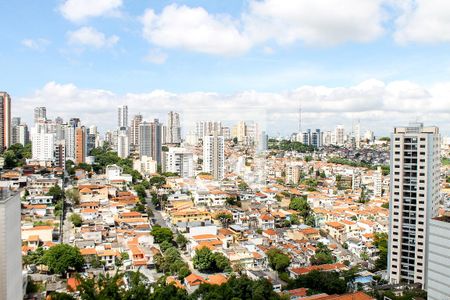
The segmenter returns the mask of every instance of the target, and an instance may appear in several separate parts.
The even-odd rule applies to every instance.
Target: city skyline
[[[40,105],[54,108],[55,114],[70,119],[73,102],[77,104],[77,115],[88,124],[97,122],[100,129],[112,128],[114,112],[111,107],[128,105],[132,114],[139,112],[152,118],[159,118],[174,107],[182,114],[193,107],[200,107],[209,112],[208,119],[221,120],[242,108],[257,107],[266,111],[269,134],[287,135],[297,130],[296,110],[301,100],[305,127],[328,127],[341,123],[348,126],[356,119],[364,119],[367,126],[385,136],[392,127],[416,120],[438,126],[448,135],[444,121],[448,115],[450,84],[447,79],[450,62],[448,56],[448,36],[443,4],[438,1],[344,1],[339,3],[342,15],[327,14],[325,8],[336,3],[323,1],[278,1],[274,10],[274,0],[254,1],[234,0],[225,4],[215,1],[162,1],[148,4],[117,0],[103,0],[91,7],[86,0],[67,0],[22,5],[21,1],[0,4],[7,24],[0,32],[9,46],[0,50],[0,63],[9,71],[0,74],[0,79],[14,100],[13,115],[20,116],[30,125],[34,107]],[[264,34],[254,30],[261,18],[266,18]],[[200,24],[206,24],[209,29],[203,36]],[[33,26],[20,21],[33,18]],[[309,11],[314,18],[308,18],[303,11]]]

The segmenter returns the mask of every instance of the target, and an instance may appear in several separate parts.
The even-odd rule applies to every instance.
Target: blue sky
[[[450,69],[450,4],[436,0],[305,0],[149,1],[127,0],[97,0],[95,5],[87,0],[34,1],[33,0],[0,1],[2,16],[0,58],[0,89],[8,91],[17,102],[13,112],[30,122],[32,106],[45,105],[52,107],[55,115],[71,116],[79,114],[86,122],[98,122],[101,128],[115,126],[106,116],[113,116],[116,106],[123,103],[132,103],[139,107],[129,107],[132,112],[144,111],[149,117],[164,117],[164,108],[190,111],[192,106],[211,107],[211,114],[200,118],[211,119],[222,117],[214,109],[218,107],[248,107],[256,104],[241,97],[243,93],[252,91],[259,107],[268,103],[266,122],[277,133],[288,134],[295,129],[295,108],[301,100],[305,113],[305,127],[331,127],[340,122],[349,126],[356,117],[366,120],[366,127],[385,133],[396,122],[401,123],[413,118],[436,122],[442,127],[448,112],[442,102],[447,91]],[[104,104],[105,119],[94,118],[99,111],[90,107],[100,92],[106,92],[99,101]],[[171,94],[169,102],[159,105],[153,93],[156,89]],[[77,111],[70,103],[89,101]],[[282,97],[286,108],[272,109]],[[379,105],[360,105],[379,97]],[[406,109],[393,109],[404,103],[413,103]],[[430,107],[427,111],[417,110],[423,103]],[[382,117],[389,115],[389,123],[384,122]],[[67,92],[71,85],[78,92]],[[135,104],[133,98],[139,98],[142,103]],[[209,97],[214,92],[214,103]]]

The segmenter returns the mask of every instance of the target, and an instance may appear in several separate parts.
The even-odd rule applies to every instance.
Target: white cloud
[[[247,34],[251,36],[254,41],[264,41],[272,38],[281,44],[287,44],[299,41],[309,45],[333,45],[346,42],[367,42],[372,41],[382,35],[383,31],[382,23],[383,19],[382,0],[300,0],[296,1],[288,0],[250,0],[248,13],[244,17]]]
[[[85,46],[97,48],[113,47],[119,40],[119,37],[115,35],[112,35],[108,37],[103,33],[98,31],[94,28],[85,26],[80,28],[76,31],[68,32],[68,43],[72,45]]]
[[[118,15],[118,10],[122,4],[122,0],[67,0],[58,7],[64,18],[74,22],[82,21],[86,19],[91,17],[95,17],[107,15]]]
[[[209,14],[203,7],[192,8],[182,5],[171,4],[165,7],[159,16],[151,9],[147,10],[142,18],[144,37],[151,42],[161,47],[170,48],[180,48],[193,51],[211,54],[230,55],[240,54],[247,51],[251,45],[250,41],[240,33],[237,22],[226,15],[215,15]]]
[[[302,42],[309,45],[333,45],[346,42],[369,42],[383,34],[382,23],[383,19],[382,0],[262,0],[250,0],[248,7],[238,19],[224,14],[212,14],[201,7],[194,8],[183,5],[172,4],[165,7],[159,15],[152,9],[147,10],[142,18],[143,28],[143,34],[146,39],[157,46],[167,48],[179,48],[197,52],[219,55],[237,55],[245,53],[255,46],[273,40],[280,44],[288,44],[296,42]]]
[[[425,43],[450,42],[450,1],[434,0],[403,0],[399,5],[402,12],[396,21],[396,31],[394,36],[397,42],[402,43],[416,42]]]
[[[46,39],[42,38],[38,38],[36,39],[23,39],[21,42],[22,45],[30,49],[41,52],[45,50],[50,43],[50,41]]]
[[[150,50],[146,56],[144,57],[144,61],[149,62],[155,64],[163,64],[167,60],[168,56],[167,54],[161,51],[161,49],[150,49]]]
[[[424,87],[408,81],[395,81],[386,83],[378,80],[368,80],[354,86],[346,87],[303,86],[291,91],[279,93],[262,93],[254,91],[246,91],[229,95],[216,93],[196,92],[180,94],[159,90],[146,93],[118,95],[110,91],[97,89],[83,89],[71,84],[62,84],[50,82],[30,96],[16,99],[13,109],[25,119],[31,120],[33,108],[40,105],[48,106],[48,115],[55,117],[60,116],[66,119],[79,116],[84,124],[95,124],[104,129],[111,129],[115,127],[116,107],[121,104],[128,104],[131,114],[141,112],[146,119],[160,118],[164,120],[168,111],[174,109],[182,113],[182,121],[185,127],[189,127],[197,120],[210,119],[233,123],[240,120],[256,120],[273,135],[279,132],[287,134],[297,129],[297,109],[300,100],[303,108],[303,122],[305,128],[313,128],[332,129],[336,124],[343,123],[349,127],[352,120],[360,118],[364,128],[374,130],[385,134],[391,130],[393,126],[404,125],[420,116],[419,120],[429,124],[440,125],[442,130],[446,130],[448,116],[450,112],[450,82],[437,83],[429,87]]]

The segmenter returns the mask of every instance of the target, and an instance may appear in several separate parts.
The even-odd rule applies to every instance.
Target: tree
[[[213,266],[214,262],[214,257],[212,252],[209,248],[205,247],[196,250],[195,255],[193,259],[193,263],[194,267],[195,268],[202,272],[211,270]]]
[[[80,215],[75,213],[70,216],[70,220],[75,227],[80,227],[82,224],[82,219]]]
[[[59,274],[63,275],[70,270],[81,271],[84,264],[84,260],[78,248],[71,246],[67,244],[57,244],[45,252],[42,258],[42,262],[48,267],[50,272]]]
[[[385,270],[387,267],[387,263],[388,243],[388,237],[387,233],[375,233],[374,236],[374,242],[375,248],[376,246],[379,251],[379,257],[375,262],[375,270]]]
[[[166,240],[162,241],[160,244],[160,248],[162,252],[166,251],[168,248],[173,247],[172,243]]]
[[[278,249],[270,249],[270,250],[266,252],[266,253],[268,257],[271,268],[279,272],[281,272],[285,271],[290,264],[290,260],[289,256]]]
[[[323,272],[325,271],[314,271],[308,272],[308,274],[299,276],[293,281],[288,283],[287,289],[293,289],[303,287],[310,289],[311,294],[312,293],[343,294],[347,291],[348,283],[351,279],[348,277],[341,277],[340,273],[333,271]]]
[[[64,198],[64,192],[59,185],[55,184],[54,186],[50,188],[46,195],[48,196],[52,196],[53,197],[53,201],[56,202]]]
[[[80,199],[79,190],[77,188],[73,188],[68,190],[67,190],[65,194],[67,199],[68,199],[76,205],[79,205],[80,201]]]
[[[152,229],[151,234],[154,236],[155,242],[159,244],[165,241],[171,242],[173,238],[173,234],[171,230],[168,228],[155,225]]]
[[[149,182],[151,186],[155,186],[155,187],[159,188],[166,183],[166,181],[165,177],[161,176],[154,176],[150,178]]]
[[[178,234],[175,240],[175,241],[180,249],[185,249],[186,246],[188,242],[187,238],[182,234],[180,234],[182,233]]]
[[[314,265],[330,264],[334,262],[334,259],[331,251],[327,246],[320,242],[316,245],[316,250],[315,254],[310,260],[311,264]]]
[[[75,298],[69,294],[61,292],[52,292],[50,295],[50,299],[53,300],[75,300]]]
[[[42,259],[45,251],[44,250],[42,247],[38,247],[35,251],[31,252],[25,256],[23,258],[23,263],[26,265],[33,265],[31,264],[38,265],[43,264],[43,263]]]
[[[218,253],[214,253],[214,257],[215,269],[220,272],[224,271],[227,272],[231,272],[231,268],[229,260],[221,253],[217,252]]]
[[[213,253],[208,247],[204,247],[196,250],[195,255],[193,259],[194,267],[195,268],[202,272],[220,272],[227,271],[227,272],[231,271],[229,260],[221,253]]]
[[[289,205],[289,208],[294,210],[298,211],[300,215],[303,219],[305,222],[310,213],[311,209],[307,201],[307,197],[305,196],[301,196],[303,197],[296,197],[292,199]]]

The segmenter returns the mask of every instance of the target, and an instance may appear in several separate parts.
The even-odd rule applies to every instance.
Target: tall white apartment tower
[[[383,184],[382,177],[382,172],[381,167],[378,167],[376,171],[373,174],[374,195],[376,197],[381,197],[382,195],[382,182]]]
[[[391,137],[390,180],[391,187],[390,196],[390,227],[388,261],[388,272],[391,283],[419,283],[426,290],[429,226],[430,220],[437,216],[438,210],[440,174],[440,136],[438,127],[425,127],[418,122],[405,127],[396,127]]]
[[[171,111],[168,114],[167,126],[166,128],[165,139],[165,143],[172,144],[177,144],[181,143],[181,133],[180,118],[178,113]]]
[[[47,119],[46,111],[46,107],[37,107],[35,108],[34,109],[34,122],[37,123],[41,120],[44,121]]]
[[[127,105],[123,105],[118,107],[118,126],[119,128],[124,127],[128,127],[128,107]]]
[[[177,173],[181,177],[185,178],[194,176],[194,168],[193,153],[183,148],[170,147],[167,152],[163,152],[163,159],[162,168],[164,172],[170,172]]]
[[[135,115],[131,121],[130,134],[130,144],[136,148],[136,150],[139,146],[139,125],[142,123],[143,119],[142,115],[138,114],[139,115]]]
[[[23,298],[23,288],[22,265],[21,234],[21,205],[19,193],[14,194],[9,194],[9,190],[0,190],[0,299],[8,299],[17,300]]]
[[[117,143],[117,152],[119,157],[123,159],[127,158],[129,156],[130,152],[128,132],[123,128],[123,130],[119,130],[118,134]]]
[[[345,131],[343,125],[338,125],[335,129],[335,144],[339,146],[340,146],[344,145],[345,141]]]
[[[204,136],[203,139],[203,171],[209,173],[213,176],[215,180],[220,180],[224,178],[224,136],[218,136],[216,131],[212,135]]]

